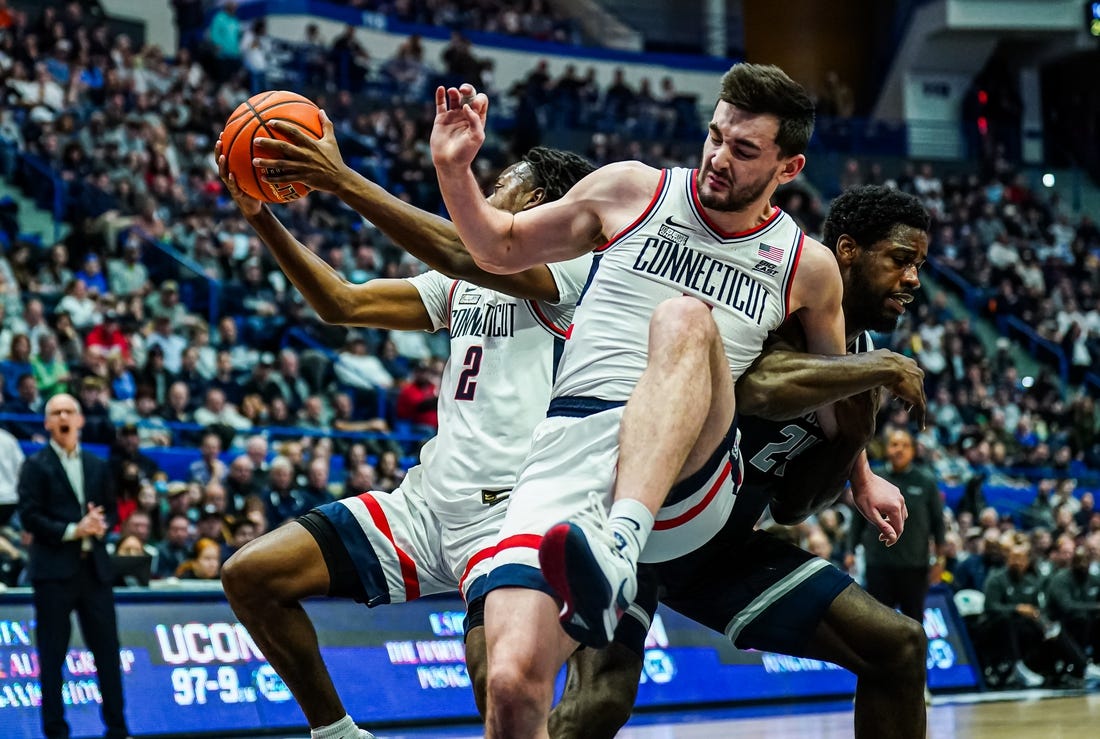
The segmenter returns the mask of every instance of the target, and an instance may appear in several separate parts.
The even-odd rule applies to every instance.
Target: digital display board
[[[135,734],[152,735],[305,727],[305,721],[292,696],[223,599],[170,602],[119,599],[118,612],[124,686],[130,728]],[[441,598],[370,610],[351,602],[319,600],[305,604],[317,628],[323,655],[349,713],[364,726],[401,722],[477,719],[462,644],[462,602],[457,598]],[[662,608],[650,629],[637,704],[639,708],[849,695],[855,690],[855,676],[835,666],[820,661],[736,650],[725,638]],[[0,603],[0,726],[5,739],[40,735],[38,664],[34,647],[33,610],[28,603]],[[932,593],[927,601],[924,626],[929,638],[929,682],[933,689],[977,687],[977,676],[948,596]],[[67,717],[77,738],[102,734],[93,657],[80,641],[76,630],[64,671]]]

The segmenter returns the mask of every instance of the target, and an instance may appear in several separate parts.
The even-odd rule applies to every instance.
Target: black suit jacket
[[[78,500],[56,452],[48,445],[26,459],[21,471],[18,486],[20,515],[24,528],[33,535],[29,561],[29,576],[31,581],[68,579],[79,572],[81,552],[81,540],[62,541],[65,531],[70,523],[78,523],[87,510]],[[109,530],[117,523],[117,506],[112,476],[107,462],[82,449],[85,502],[102,506]],[[113,575],[105,540],[93,538],[92,556],[96,572],[102,583],[111,583]]]

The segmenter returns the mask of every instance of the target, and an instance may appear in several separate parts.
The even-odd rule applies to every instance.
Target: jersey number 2
[[[455,396],[455,400],[473,400],[477,385],[475,379],[479,373],[483,350],[481,346],[475,345],[469,347],[463,362],[464,369],[460,375]]]

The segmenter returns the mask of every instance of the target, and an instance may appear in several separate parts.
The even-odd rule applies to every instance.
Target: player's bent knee
[[[653,313],[650,323],[650,332],[651,342],[660,342],[671,339],[688,346],[694,346],[702,350],[706,349],[710,341],[718,340],[718,331],[708,306],[698,299],[686,296],[669,299],[659,304]]]
[[[229,599],[240,602],[254,599],[262,590],[262,580],[259,576],[260,572],[258,557],[247,549],[243,549],[234,553],[223,565],[221,571],[221,578],[224,591]]]
[[[919,677],[923,681],[926,672],[927,640],[923,625],[910,618],[903,617],[898,619],[899,623],[897,627],[896,647],[892,650],[896,656],[896,661],[894,667],[894,674],[900,673],[915,678]]]
[[[234,607],[253,605],[259,607],[266,603],[275,602],[284,603],[299,600],[308,596],[326,594],[328,585],[325,563],[310,534],[304,531],[293,531],[285,527],[256,540],[232,555],[222,568],[221,577],[224,590]]]
[[[889,681],[893,684],[902,685],[909,681],[923,681],[926,673],[927,639],[922,625],[910,618],[891,612],[887,639],[873,656],[868,657],[868,667],[871,672],[867,677]]]
[[[548,686],[537,678],[537,674],[515,665],[508,665],[501,667],[493,667],[489,670],[486,689],[488,706],[496,715],[511,716],[525,714],[535,709],[544,700],[543,696],[553,689],[552,681]]]

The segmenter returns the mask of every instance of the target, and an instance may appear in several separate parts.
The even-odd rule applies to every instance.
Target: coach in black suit
[[[84,418],[76,399],[66,393],[53,396],[46,405],[45,427],[51,439],[45,448],[25,460],[18,485],[21,520],[33,537],[29,560],[29,573],[33,588],[41,680],[43,729],[46,739],[69,739],[69,727],[64,717],[62,669],[71,637],[71,613],[77,611],[84,639],[95,657],[107,739],[124,739],[128,734],[124,712],[111,565],[103,537],[118,519],[112,479],[107,462],[82,450],[78,441]]]

